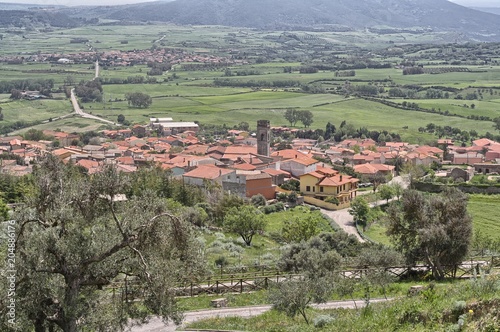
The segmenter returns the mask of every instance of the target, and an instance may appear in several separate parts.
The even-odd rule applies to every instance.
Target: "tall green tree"
[[[224,218],[224,227],[227,231],[239,234],[247,245],[250,246],[254,235],[264,230],[265,223],[264,216],[258,209],[251,205],[244,205],[238,208],[233,207],[228,210]]]
[[[132,105],[133,107],[144,108],[148,108],[152,103],[152,97],[147,94],[139,92],[135,92],[131,93],[127,93],[126,92],[125,97],[127,100],[129,105]]]
[[[282,236],[288,243],[295,242],[307,241],[314,236],[320,234],[319,223],[319,219],[310,214],[305,217],[295,217],[284,222],[282,230]]]
[[[467,210],[467,195],[454,188],[448,188],[441,194],[428,197],[419,192],[412,190],[404,192],[400,204],[393,204],[388,211],[388,233],[395,246],[405,257],[408,263],[414,263],[421,260],[432,267],[433,276],[437,279],[443,279],[447,270],[452,266],[460,264],[467,254],[471,242],[472,232],[472,219]]]
[[[385,199],[388,205],[390,199],[392,199],[396,194],[395,188],[390,185],[386,184],[386,185],[379,186],[378,191],[378,193],[382,199]]]
[[[311,111],[307,110],[301,110],[303,111],[299,111],[298,118],[299,116],[299,119],[305,127],[309,127],[314,121],[313,120],[313,114]]]
[[[357,197],[351,202],[351,206],[349,210],[348,211],[353,217],[354,221],[365,229],[367,225],[370,209],[369,205],[363,197]]]
[[[127,191],[128,180],[126,174],[119,174],[114,168],[106,168],[104,172],[90,177],[79,172],[75,167],[66,166],[54,157],[47,157],[34,172],[34,190],[25,197],[22,208],[18,208],[15,218],[18,226],[16,230],[17,310],[16,315],[20,330],[49,331],[56,329],[71,332],[82,330],[120,330],[130,323],[129,318],[145,319],[148,315],[153,314],[179,322],[181,316],[175,302],[172,289],[180,278],[195,279],[203,271],[202,252],[195,241],[190,225],[167,208],[166,202],[149,191],[143,191],[137,196],[129,196],[125,200],[116,198]],[[106,286],[123,278],[132,281],[124,295],[114,295]],[[5,314],[5,300],[0,305],[0,313]],[[139,295],[142,301],[136,302]]]
[[[284,116],[286,120],[290,123],[291,126],[295,126],[296,124],[300,119],[299,115],[299,111],[294,109],[287,109],[285,112]]]
[[[493,123],[494,123],[493,125],[494,129],[500,131],[500,117],[497,117],[493,119]]]

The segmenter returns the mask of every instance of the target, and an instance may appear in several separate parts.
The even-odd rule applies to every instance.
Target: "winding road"
[[[74,110],[77,115],[79,115],[84,118],[92,119],[114,125],[118,125],[115,122],[100,118],[101,117],[96,116],[83,112],[79,105],[74,91],[76,89],[72,88],[74,89],[71,89],[71,100],[73,107]]]

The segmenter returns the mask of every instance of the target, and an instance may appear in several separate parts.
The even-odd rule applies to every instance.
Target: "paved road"
[[[74,92],[74,87],[71,91],[71,100],[75,113],[83,117],[83,118],[87,118],[96,120],[110,124],[114,125],[118,125],[116,123],[87,113],[83,112],[79,105]]]
[[[333,211],[328,210],[324,209],[320,209],[322,213],[330,218],[343,230],[347,233],[353,235],[361,242],[366,242],[358,233],[355,226],[352,215],[349,214],[348,209],[344,209]]]
[[[184,321],[182,326],[179,327],[171,323],[165,325],[160,318],[153,318],[146,324],[142,326],[135,326],[130,329],[131,332],[174,332],[178,327],[181,331],[185,324],[191,323],[200,320],[218,317],[228,317],[235,316],[247,318],[259,315],[271,309],[271,305],[261,305],[259,306],[255,306],[232,308],[227,308],[204,310],[186,312]],[[320,309],[334,309],[338,308],[353,309],[355,308],[353,301],[334,301],[321,304],[313,305],[311,306]],[[370,303],[384,302],[388,300],[382,299],[372,299]],[[356,305],[358,308],[364,306],[364,301],[357,300]]]
[[[346,233],[351,234],[357,237],[360,242],[366,242],[357,232],[353,218],[349,213],[348,208],[343,210],[332,211],[321,209],[321,212],[329,217],[337,223],[341,229],[343,229]],[[401,184],[403,188],[407,188],[409,184],[407,178],[400,176],[394,178],[388,183],[397,183]],[[386,200],[380,200],[370,204],[371,207],[386,204]]]
[[[99,76],[99,62],[100,61],[96,60],[95,65],[95,75],[94,79],[97,79]]]

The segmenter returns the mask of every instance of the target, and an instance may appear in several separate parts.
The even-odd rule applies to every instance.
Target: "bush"
[[[228,265],[229,263],[229,262],[225,256],[219,256],[215,261],[215,265],[219,267],[223,267]]]
[[[266,198],[261,194],[258,194],[251,197],[251,203],[256,207],[262,206],[266,206],[267,202]]]
[[[210,245],[210,248],[219,248],[223,249],[224,247],[224,243],[219,240],[217,240],[213,241]]]
[[[268,206],[263,207],[262,211],[266,214],[270,214],[278,211],[276,211],[276,206],[274,205],[270,205]]]
[[[265,214],[268,214],[276,212],[283,211],[284,209],[284,204],[280,202],[278,202],[278,203],[266,206],[263,207],[262,210]]]
[[[217,240],[221,240],[221,241],[225,240],[225,234],[219,232],[215,232],[217,233],[214,233],[214,235]]]
[[[316,317],[315,317],[313,321],[314,327],[318,328],[322,328],[330,324],[334,321],[334,317],[333,317],[329,315],[320,315]]]

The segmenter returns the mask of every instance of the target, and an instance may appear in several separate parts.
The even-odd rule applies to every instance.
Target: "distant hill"
[[[497,14],[495,15],[500,15],[500,7],[470,7],[476,10],[485,12],[490,13]]]
[[[412,27],[429,28],[439,31],[456,31],[481,39],[490,38],[500,32],[500,16],[464,7],[445,0],[300,0],[177,0],[170,2],[153,2],[110,8],[105,17],[111,19],[134,21],[151,21],[170,22],[178,24],[238,26],[262,29],[287,29],[308,28],[322,26],[343,26],[357,29],[368,27],[414,28]]]
[[[24,10],[36,8],[61,8],[65,6],[55,5],[48,5],[32,4],[12,3],[4,2],[0,2],[0,10]]]
[[[64,13],[44,10],[0,10],[0,27],[15,27],[19,28],[32,27],[42,27],[46,26],[61,27],[67,27],[65,28],[76,27],[86,22],[84,21],[70,17]]]

